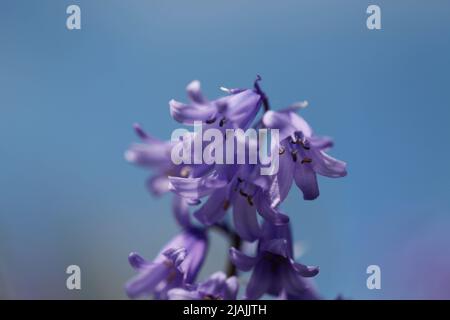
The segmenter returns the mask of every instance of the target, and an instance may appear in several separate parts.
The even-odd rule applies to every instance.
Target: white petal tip
[[[225,87],[221,86],[219,89],[224,92],[229,93],[231,93],[231,90]]]
[[[125,157],[126,161],[131,162],[135,162],[137,158],[137,156],[135,152],[130,150],[129,150],[124,153],[124,159]]]
[[[292,107],[298,109],[302,109],[306,108],[309,104],[307,100],[303,101],[297,102],[292,105]]]
[[[200,91],[200,86],[201,88],[200,81],[196,80],[195,80],[191,82],[187,85],[186,90],[190,92],[196,92]]]

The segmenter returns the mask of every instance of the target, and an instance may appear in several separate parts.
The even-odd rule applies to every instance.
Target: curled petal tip
[[[127,150],[124,154],[124,156],[125,160],[131,163],[135,162],[136,160],[136,153],[130,150]]]
[[[281,213],[276,216],[275,216],[273,221],[272,222],[277,226],[285,225],[289,223],[290,219],[287,215]]]
[[[319,272],[319,267],[315,266],[308,266],[298,263],[294,263],[294,268],[301,276],[306,277],[312,277],[316,276]]]
[[[229,256],[232,263],[239,269],[243,271],[248,271],[254,267],[257,262],[257,258],[248,256],[237,249],[233,247],[232,246],[229,250]]]
[[[141,256],[141,255],[136,252],[131,252],[128,257],[128,260],[130,264],[133,268],[138,269],[140,268],[148,262]]]
[[[200,90],[201,86],[201,84],[199,80],[193,80],[187,85],[186,90],[189,92],[198,92]]]
[[[229,93],[231,93],[231,90],[225,87],[221,86],[219,89],[224,92]]]
[[[290,106],[293,108],[294,109],[303,109],[309,106],[309,102],[306,100],[302,101],[296,102]]]
[[[148,138],[148,136],[146,132],[144,131],[139,123],[134,123],[133,126],[133,128],[138,137],[141,137],[139,138],[144,139]]]
[[[131,261],[135,259],[136,257],[140,257],[140,255],[136,252],[131,252],[128,257],[129,261]]]
[[[305,195],[304,194],[303,199],[307,201],[311,201],[317,199],[319,196],[319,194],[314,194],[316,195]]]
[[[199,81],[197,80],[193,80],[186,88],[186,92],[187,90],[188,95],[192,101],[202,104],[202,103],[206,102],[206,100],[203,96],[201,92],[201,86]]]

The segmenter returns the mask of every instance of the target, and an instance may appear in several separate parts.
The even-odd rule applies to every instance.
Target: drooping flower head
[[[314,297],[311,285],[306,278],[316,276],[319,271],[317,267],[309,267],[294,261],[292,251],[292,244],[290,231],[288,225],[276,226],[266,221],[263,225],[263,235],[258,245],[257,254],[254,258],[244,254],[235,248],[230,248],[230,259],[239,270],[246,271],[253,270],[252,274],[246,289],[246,299],[258,299],[264,294],[269,294],[275,296],[283,296],[291,298]]]
[[[171,99],[169,103],[171,117],[184,125],[194,125],[194,132],[189,132],[178,141],[163,142],[149,136],[137,124],[134,129],[143,142],[132,145],[126,154],[127,160],[138,165],[150,168],[156,172],[147,182],[150,191],[157,195],[170,191],[174,191],[173,211],[178,222],[183,228],[182,233],[171,241],[151,263],[135,253],[130,254],[129,262],[140,273],[128,282],[126,288],[130,298],[149,294],[160,299],[236,299],[238,286],[236,276],[228,278],[221,272],[217,272],[201,283],[194,282],[205,257],[207,246],[206,230],[211,226],[222,227],[238,248],[230,248],[230,260],[239,270],[252,272],[246,291],[246,299],[256,299],[265,294],[273,295],[283,299],[319,299],[309,279],[318,273],[318,268],[305,266],[294,261],[288,217],[280,211],[280,205],[287,196],[294,181],[301,190],[305,200],[315,199],[319,194],[317,174],[329,177],[341,177],[346,175],[346,164],[324,153],[333,146],[331,139],[314,135],[311,128],[305,120],[296,114],[295,107],[280,111],[270,111],[268,98],[259,85],[259,76],[251,89],[225,89],[228,95],[214,100],[209,100],[202,94],[198,80],[192,82],[186,87],[189,103],[182,103]],[[208,146],[201,136],[204,129],[216,129],[218,142],[229,134],[228,129],[250,129],[279,129],[279,138],[273,139],[269,148],[272,159],[276,158],[277,169],[268,175],[261,175],[262,162],[203,163],[180,161],[173,161],[172,154],[187,150],[187,159],[198,159],[194,146]],[[250,257],[238,250],[241,240],[258,241],[256,256]],[[200,205],[192,211],[203,227],[198,229],[190,218],[191,205]],[[233,214],[234,230],[223,219],[230,208]],[[254,121],[262,105],[264,109],[264,116],[258,121]],[[245,147],[248,141],[236,138],[235,143]],[[264,218],[261,226],[257,214]]]
[[[335,159],[324,152],[332,147],[333,143],[330,138],[316,136],[307,122],[295,112],[295,108],[289,108],[281,112],[270,111],[266,112],[263,117],[263,124],[269,128],[278,128],[280,131],[280,169],[277,175],[279,188],[282,195],[282,201],[289,191],[294,180],[297,185],[302,191],[305,200],[313,200],[319,196],[319,191],[317,179],[317,174],[328,177],[335,178],[342,177],[347,174],[345,162]]]
[[[275,224],[286,224],[289,220],[288,216],[282,213],[271,203],[274,196],[270,193],[276,189],[271,187],[273,180],[271,177],[259,175],[259,165],[240,165],[238,170],[233,176],[231,180],[221,179],[221,175],[216,172],[212,175],[196,178],[186,178],[170,177],[170,188],[178,195],[185,198],[200,198],[205,196],[209,196],[205,203],[193,214],[198,220],[206,225],[212,225],[222,219],[231,206],[233,210],[233,220],[236,231],[244,240],[253,241],[259,238],[261,232],[257,216],[257,212],[265,219]]]
[[[147,187],[152,194],[158,196],[169,191],[169,183],[168,176],[184,177],[201,175],[206,170],[204,166],[194,165],[190,166],[178,164],[174,164],[171,160],[171,150],[177,142],[171,141],[162,141],[147,134],[139,124],[134,124],[134,129],[141,142],[132,144],[129,149],[125,152],[125,159],[129,162],[147,169],[151,169],[154,173],[147,181]]]
[[[130,265],[140,273],[132,279],[126,284],[126,292],[132,298],[134,298],[145,295],[149,296],[153,294],[156,298],[163,299],[167,298],[167,291],[173,288],[181,287],[193,283],[203,263],[207,251],[208,243],[206,235],[204,231],[199,229],[189,229],[184,231],[171,240],[161,251],[153,261],[146,261],[143,257],[136,253],[131,253],[129,256]]]
[[[195,177],[203,174],[208,171],[208,166],[203,164],[199,165],[192,165],[174,164],[171,160],[171,151],[175,144],[182,142],[162,141],[151,136],[145,132],[139,124],[134,124],[134,129],[141,142],[132,144],[125,153],[125,159],[129,162],[147,169],[152,170],[153,174],[147,179],[146,185],[148,189],[153,195],[158,196],[168,192],[170,184],[169,180],[169,176],[182,177]],[[190,200],[175,195],[173,201],[173,210],[175,218],[181,227],[187,228],[192,227],[188,205]]]
[[[200,121],[209,126],[220,129],[233,128],[246,128],[251,124],[259,110],[262,102],[260,94],[253,89],[224,89],[228,94],[227,96],[210,101],[201,93],[200,82],[195,80],[190,83],[186,89],[190,102],[185,104],[172,99],[169,103],[171,116],[177,121],[184,124],[191,125],[196,121]]]

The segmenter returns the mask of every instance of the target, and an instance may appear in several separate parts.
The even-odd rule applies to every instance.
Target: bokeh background
[[[302,262],[321,266],[321,271],[315,282],[324,298],[344,297],[360,299],[391,299],[450,298],[450,199],[449,195],[450,77],[450,2],[434,0],[363,1],[359,0],[331,1],[187,0],[118,1],[45,1],[1,0],[0,7],[0,298],[113,299],[126,298],[122,286],[134,273],[126,261],[129,251],[138,251],[150,259],[178,231],[170,211],[170,195],[157,200],[151,197],[143,186],[148,173],[126,163],[122,155],[130,143],[136,140],[130,125],[137,121],[156,136],[166,140],[177,126],[169,117],[168,102],[171,98],[185,99],[184,87],[193,79],[200,79],[209,97],[219,96],[218,86],[249,87],[258,73],[263,77],[262,86],[269,96],[274,110],[306,98],[311,107],[301,112],[319,134],[334,136],[337,144],[331,154],[348,162],[349,176],[340,180],[320,179],[321,197],[313,202],[304,202],[295,187],[283,207],[291,216]],[[215,236],[202,278],[223,266],[227,243],[219,236]],[[70,291],[65,288],[66,266],[78,264],[82,271],[82,291]],[[382,31],[369,31],[366,27],[366,7],[377,3],[382,9]],[[66,7],[71,4],[80,5],[82,13],[82,31],[66,30]],[[366,286],[366,267],[372,264],[380,265],[382,273],[382,290],[368,290]]]

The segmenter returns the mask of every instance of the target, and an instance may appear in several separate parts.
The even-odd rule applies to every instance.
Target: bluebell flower
[[[280,196],[279,203],[287,196],[293,182],[301,189],[305,200],[313,200],[319,196],[319,189],[317,179],[317,174],[328,177],[335,178],[342,177],[347,174],[345,162],[336,159],[330,156],[325,152],[333,146],[333,142],[330,138],[316,136],[307,122],[295,112],[295,108],[289,108],[280,112],[270,111],[266,112],[263,117],[263,124],[269,128],[276,128],[280,130],[280,145],[279,154],[280,168],[277,174],[278,186]]]
[[[230,248],[230,258],[233,264],[241,271],[253,271],[246,289],[246,299],[258,299],[264,294],[268,294],[276,296],[286,297],[290,299],[297,299],[309,297],[315,297],[312,287],[306,278],[312,277],[318,274],[319,270],[317,267],[311,267],[295,262],[293,258],[291,237],[288,225],[284,225],[276,226],[266,221],[263,225],[263,232],[258,247],[256,257],[251,257],[246,255],[235,248]]]
[[[210,101],[202,94],[199,81],[192,81],[186,89],[190,102],[187,104],[172,100],[169,103],[171,116],[177,121],[184,124],[191,125],[196,121],[200,121],[211,128],[214,127],[219,129],[234,128],[247,128],[253,121],[261,106],[262,98],[254,89],[224,89],[229,95]]]
[[[169,181],[168,176],[175,176],[182,177],[197,176],[202,174],[209,169],[204,165],[192,165],[174,164],[171,158],[171,151],[175,144],[182,142],[166,141],[162,141],[147,134],[139,124],[134,124],[134,129],[141,142],[132,144],[125,153],[125,159],[129,162],[147,169],[152,169],[154,173],[147,181],[147,187],[152,194],[159,196],[169,191]]]
[[[168,293],[168,298],[171,300],[236,300],[239,287],[238,281],[235,276],[227,277],[224,273],[219,271],[213,274],[206,280],[198,284],[189,286],[185,288],[179,288],[171,289]]]
[[[172,162],[171,157],[171,151],[174,145],[182,142],[162,141],[153,137],[146,133],[139,124],[134,124],[134,129],[141,142],[132,144],[125,153],[125,159],[129,162],[152,171],[153,173],[146,181],[147,188],[154,196],[159,196],[165,193],[169,192],[169,176],[186,177],[194,177],[203,174],[208,171],[208,166],[203,164],[197,165],[177,165]],[[189,200],[175,195],[173,201],[173,210],[176,219],[182,227],[191,227],[192,225],[189,216],[189,210],[188,208]]]
[[[198,198],[209,196],[205,203],[197,210],[194,212],[194,216],[205,225],[212,225],[221,220],[224,216],[229,208],[233,208],[233,220],[236,231],[241,238],[248,241],[254,241],[259,238],[261,232],[259,223],[257,217],[257,213],[272,223],[277,224],[286,224],[289,220],[288,216],[279,211],[279,209],[273,206],[271,202],[274,197],[271,193],[274,189],[270,187],[273,181],[271,177],[259,175],[259,165],[240,165],[238,170],[230,181],[222,177],[225,175],[216,171],[209,175],[197,178],[189,178],[169,177],[170,183],[170,188],[178,195],[185,198]]]
[[[318,274],[319,269],[294,262],[289,217],[280,211],[280,205],[287,196],[294,181],[301,190],[305,200],[315,199],[319,194],[317,175],[335,178],[347,175],[346,163],[331,157],[325,152],[334,145],[331,138],[316,136],[307,122],[295,112],[298,106],[275,112],[270,110],[268,98],[259,85],[261,77],[257,77],[253,89],[225,89],[228,95],[214,100],[209,100],[202,94],[199,81],[192,81],[186,88],[189,102],[183,103],[173,100],[169,102],[171,116],[177,121],[186,125],[201,123],[201,129],[218,129],[222,135],[228,134],[227,129],[247,129],[251,126],[256,129],[278,129],[280,141],[271,138],[271,155],[279,155],[278,172],[262,175],[262,163],[226,164],[183,163],[175,164],[171,159],[173,147],[184,151],[185,143],[191,143],[191,158],[198,159],[193,146],[199,146],[200,131],[189,132],[188,140],[165,142],[149,136],[139,125],[135,125],[135,131],[142,141],[131,146],[125,156],[128,161],[149,169],[154,172],[147,182],[148,189],[157,196],[170,191],[175,192],[172,208],[176,219],[184,230],[166,245],[153,261],[147,261],[137,253],[130,254],[129,261],[139,274],[127,283],[126,290],[130,297],[153,296],[158,299],[237,299],[238,283],[236,276],[227,277],[223,272],[216,272],[203,282],[195,283],[196,277],[203,263],[208,246],[207,227],[214,225],[228,236],[236,247],[229,250],[230,261],[241,271],[252,271],[245,295],[246,299],[258,299],[266,293],[282,299],[319,299],[310,278]],[[253,258],[238,250],[242,240],[258,241],[257,252]],[[229,210],[233,213],[234,230],[222,221]],[[190,214],[193,205],[200,205],[193,209],[194,215],[206,228],[199,228],[191,221]],[[262,118],[254,124],[255,118],[262,106],[265,112]],[[236,137],[235,143],[251,143]],[[234,276],[236,270],[228,266],[228,272]],[[204,148],[208,142],[201,140],[200,145]],[[258,218],[258,213],[263,218],[262,226]],[[234,152],[235,160],[239,156]]]
[[[131,298],[135,298],[145,295],[149,296],[152,295],[157,299],[167,299],[167,292],[171,289],[188,285],[193,283],[204,261],[208,245],[208,241],[204,230],[190,228],[184,231],[171,240],[161,251],[153,261],[147,261],[140,255],[132,252],[129,256],[129,263],[134,269],[138,271],[138,275],[131,279],[126,285],[126,292]]]

